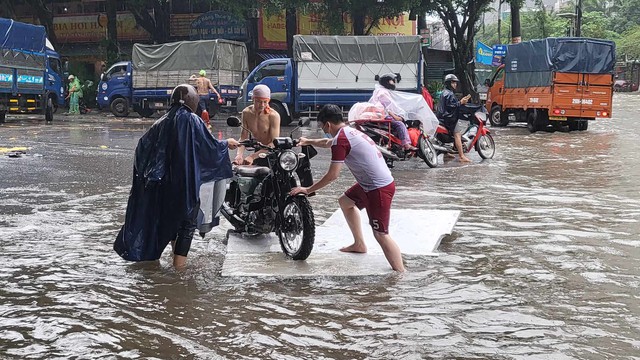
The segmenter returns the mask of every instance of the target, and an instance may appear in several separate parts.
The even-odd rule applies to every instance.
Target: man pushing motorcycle
[[[301,136],[299,146],[310,145],[331,148],[332,157],[331,164],[326,174],[318,181],[307,187],[297,187],[291,190],[290,195],[305,194],[311,194],[326,186],[338,178],[343,164],[345,163],[356,179],[356,183],[341,196],[338,201],[354,238],[354,243],[340,250],[344,252],[366,253],[367,250],[362,231],[359,212],[362,208],[366,208],[375,239],[380,245],[393,270],[400,272],[405,271],[399,247],[388,233],[391,203],[395,192],[395,182],[381,154],[376,147],[375,143],[365,134],[348,126],[344,121],[341,110],[337,105],[327,104],[321,110],[316,118],[324,133],[332,138],[310,139]]]

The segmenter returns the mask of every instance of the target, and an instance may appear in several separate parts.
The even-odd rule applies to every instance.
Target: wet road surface
[[[0,270],[0,358],[97,358],[364,359],[475,358],[512,359],[640,359],[640,272],[637,263],[640,253],[640,205],[637,143],[639,96],[622,94],[615,96],[613,119],[592,121],[587,132],[529,134],[524,125],[492,129],[498,150],[494,159],[482,162],[474,152],[470,166],[452,160],[433,170],[418,162],[399,163],[393,171],[398,187],[394,207],[417,209],[459,209],[462,213],[452,236],[443,239],[440,257],[405,257],[408,273],[381,277],[255,278],[224,278],[219,275],[225,252],[224,225],[202,239],[195,238],[189,257],[189,268],[181,274],[172,269],[167,251],[159,263],[133,264],[121,260],[112,250],[113,239],[122,223],[131,180],[133,148],[152,121],[129,118],[124,121],[101,115],[71,119],[60,116],[49,126],[33,117],[11,118],[0,129]],[[336,198],[354,181],[346,171],[339,180],[311,200],[319,224],[337,208]],[[323,151],[313,162],[316,178],[328,168],[329,152]],[[217,121],[214,135],[237,136],[238,132]],[[26,154],[19,158],[6,157],[6,149],[27,146]],[[307,129],[302,134],[320,136],[319,130]]]

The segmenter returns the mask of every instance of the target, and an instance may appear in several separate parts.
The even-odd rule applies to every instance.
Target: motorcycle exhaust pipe
[[[436,151],[443,152],[447,152],[451,151],[447,148],[436,144],[432,144],[435,150],[436,148]]]
[[[400,158],[397,155],[391,152],[387,149],[379,145],[376,145],[376,146],[381,153],[385,156],[390,158],[394,160],[398,160],[399,162]]]

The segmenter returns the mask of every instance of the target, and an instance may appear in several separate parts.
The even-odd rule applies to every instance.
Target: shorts
[[[469,121],[465,120],[458,120],[456,125],[455,128],[454,133],[461,133],[461,134],[465,132],[469,126],[470,125]]]
[[[392,200],[395,193],[395,181],[388,185],[368,192],[365,192],[361,185],[357,183],[347,190],[345,194],[348,198],[354,201],[356,206],[360,209],[366,208],[369,219],[369,223],[373,230],[381,233],[388,234],[389,230],[389,226],[390,212]]]

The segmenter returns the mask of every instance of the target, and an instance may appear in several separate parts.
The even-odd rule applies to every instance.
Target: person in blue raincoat
[[[157,121],[140,139],[136,148],[133,170],[133,182],[127,206],[125,221],[114,243],[114,249],[122,258],[132,261],[147,261],[159,259],[166,246],[171,242],[173,246],[173,265],[177,268],[184,267],[195,229],[197,216],[200,207],[199,191],[202,183],[230,178],[232,174],[228,149],[235,149],[239,143],[233,139],[217,141],[207,129],[205,123],[194,112],[198,105],[199,98],[193,86],[185,84],[176,87],[171,96],[172,106],[168,113]]]

